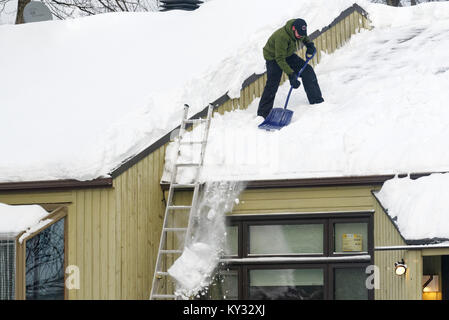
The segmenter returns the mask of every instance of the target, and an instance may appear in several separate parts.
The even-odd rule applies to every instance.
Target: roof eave
[[[108,188],[112,187],[113,179],[111,178],[98,178],[93,180],[87,181],[80,181],[72,179],[60,180],[31,181],[15,182],[10,182],[0,183],[0,192],[5,192],[30,191],[65,190],[69,190],[87,188]]]
[[[381,185],[386,181],[392,179],[396,176],[400,178],[408,176],[412,179],[416,179],[423,176],[427,176],[433,173],[438,173],[436,172],[423,172],[425,173],[401,174],[373,175],[359,176],[328,177],[320,178],[283,179],[265,180],[257,180],[245,181],[247,185],[246,189],[260,189],[281,188],[304,187],[316,187],[335,186],[366,185]],[[169,189],[170,183],[166,182],[161,182],[161,187],[164,191]]]

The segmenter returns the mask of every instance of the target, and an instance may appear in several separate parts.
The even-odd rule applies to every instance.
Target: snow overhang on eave
[[[258,180],[246,181],[247,185],[246,189],[259,189],[282,188],[305,187],[321,187],[330,186],[371,185],[381,185],[386,181],[392,179],[396,176],[400,178],[410,176],[413,180],[423,176],[427,176],[436,172],[428,172],[426,173],[400,174],[378,175],[356,176],[337,177],[315,178],[288,179],[268,180]],[[164,191],[169,189],[170,183],[166,182],[161,182],[161,187]],[[186,191],[193,188],[186,188]]]
[[[81,181],[68,179],[66,180],[57,180],[39,181],[17,182],[10,182],[0,183],[0,192],[32,191],[57,190],[67,190],[87,188],[107,188],[112,187],[112,178],[98,178],[93,180],[87,181]]]
[[[388,209],[384,207],[384,206],[380,200],[377,196],[375,191],[370,191],[375,199],[395,228],[404,242],[406,243],[406,246],[380,247],[375,250],[401,250],[405,249],[409,250],[418,249],[428,249],[433,248],[434,245],[437,248],[449,248],[449,238],[438,238],[440,237],[417,239],[408,239],[404,237],[399,228],[396,222],[396,219],[392,219],[388,213]],[[425,174],[420,174],[410,175],[410,179],[416,179],[423,176],[427,176],[433,173],[429,173]],[[399,179],[405,176],[399,175],[398,174]],[[439,172],[442,173],[448,173],[446,172]]]

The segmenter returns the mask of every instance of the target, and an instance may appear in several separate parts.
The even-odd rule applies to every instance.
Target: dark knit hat
[[[296,19],[293,23],[293,25],[299,34],[299,35],[303,36],[307,36],[307,25],[305,21],[306,20],[300,19]]]

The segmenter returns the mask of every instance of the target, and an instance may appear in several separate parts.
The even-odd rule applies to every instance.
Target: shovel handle
[[[296,78],[298,78],[304,70],[306,67],[309,61],[314,57],[316,53],[316,49],[315,49],[312,55],[308,57],[307,57],[307,53],[306,56],[307,58],[304,65],[300,70],[297,75]],[[285,104],[284,109],[286,109],[288,104],[289,100],[293,87],[291,86],[289,90],[289,91]]]

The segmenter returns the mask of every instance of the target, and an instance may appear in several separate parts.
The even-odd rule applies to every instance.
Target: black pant
[[[274,59],[266,61],[267,71],[267,81],[258,108],[257,114],[266,118],[273,107],[275,96],[279,86],[282,74],[282,70]],[[305,91],[310,104],[324,102],[314,69],[308,64],[300,76],[302,80]],[[296,74],[305,65],[305,61],[295,54],[294,54],[286,58],[286,61]],[[283,105],[279,107],[284,107]]]

